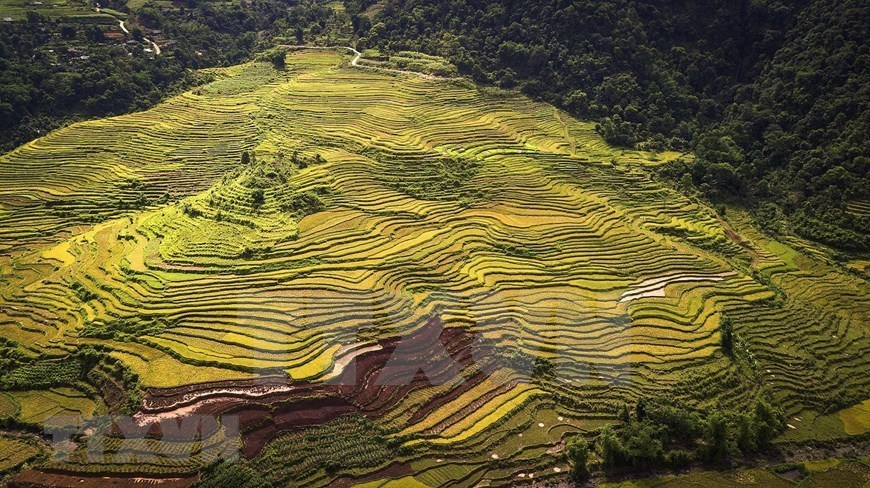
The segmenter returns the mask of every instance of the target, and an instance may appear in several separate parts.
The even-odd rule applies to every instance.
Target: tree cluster
[[[662,399],[652,400],[641,398],[632,410],[625,404],[618,414],[622,425],[605,427],[595,440],[595,448],[602,461],[604,471],[618,471],[664,467],[682,468],[694,463],[726,465],[736,457],[771,448],[771,441],[786,427],[783,413],[763,398],[759,398],[748,412],[715,408],[697,410]],[[567,446],[567,455],[572,464],[574,478],[585,479],[589,474],[587,463],[592,447],[585,440],[570,440]]]

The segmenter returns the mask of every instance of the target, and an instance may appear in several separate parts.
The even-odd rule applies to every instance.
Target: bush
[[[286,67],[286,51],[279,49],[272,49],[262,53],[260,58],[265,61],[271,63],[276,70],[284,70]]]
[[[600,455],[602,458],[605,466],[611,468],[624,466],[628,465],[629,457],[627,451],[619,438],[611,427],[607,425],[601,432],[599,436]]]
[[[265,194],[263,189],[254,189],[251,195],[252,206],[258,207],[262,206],[265,202]]]
[[[705,457],[708,461],[725,465],[736,450],[730,435],[730,427],[728,419],[722,412],[714,411],[707,420],[707,424],[704,435],[705,449]]]
[[[573,437],[568,443],[566,447],[567,451],[567,455],[572,467],[571,476],[576,481],[583,481],[589,478],[590,474],[587,464],[589,456],[589,446],[586,440],[579,437]]]

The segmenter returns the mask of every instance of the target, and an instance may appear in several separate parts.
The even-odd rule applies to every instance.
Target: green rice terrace
[[[638,486],[794,485],[802,479],[864,487],[870,478],[866,449],[870,428],[870,290],[865,272],[839,267],[805,241],[777,241],[758,230],[740,207],[716,211],[658,181],[653,168],[686,155],[612,148],[585,122],[524,96],[459,80],[443,59],[403,53],[396,60],[355,63],[349,50],[289,50],[284,70],[264,61],[211,70],[215,80],[140,113],[73,124],[0,156],[0,410],[6,436],[0,464],[13,486],[354,486],[377,487],[492,486],[568,482],[578,461],[571,456],[576,438],[589,441],[588,464],[596,473],[613,465],[649,417],[678,411],[715,427],[718,413],[770,430],[738,440],[802,456],[814,445],[856,450],[856,457],[832,462],[781,460],[747,470],[636,482]],[[656,465],[694,466],[711,443],[700,433],[659,441]],[[40,433],[87,425],[65,442],[49,444]],[[100,426],[109,415],[130,415],[128,425]],[[156,429],[166,420],[181,421],[177,432]],[[205,419],[192,432],[184,432],[186,418]]]

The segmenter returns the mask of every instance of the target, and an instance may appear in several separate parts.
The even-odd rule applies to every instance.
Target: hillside
[[[147,430],[166,418],[225,415],[195,438],[163,436],[127,443],[110,430],[87,431],[70,457],[23,473],[19,482],[151,478],[187,486],[201,477],[202,486],[337,486],[394,481],[401,486],[502,485],[524,479],[564,481],[570,471],[565,444],[576,436],[624,443],[626,460],[596,447],[593,460],[603,469],[656,462],[676,467],[701,461],[719,462],[706,428],[721,424],[736,459],[776,445],[799,449],[806,442],[859,442],[867,433],[868,376],[870,301],[866,279],[758,231],[745,211],[731,207],[723,214],[660,183],[655,169],[681,156],[677,152],[618,149],[606,143],[590,123],[515,92],[476,86],[468,81],[352,65],[347,49],[290,51],[282,69],[261,61],[210,71],[215,80],[142,112],[70,125],[0,156],[0,332],[5,360],[0,365],[0,403],[9,425],[39,430],[51,415],[131,414]],[[652,419],[686,414],[692,432],[647,431]],[[222,453],[239,448],[242,462],[212,466]],[[107,446],[115,455],[88,457],[87,441]],[[241,436],[234,437],[227,418],[238,418]],[[640,438],[659,450],[639,452]]]
[[[861,0],[811,1],[748,0],[654,1],[624,1],[498,0],[490,2],[419,0],[348,0],[361,47],[387,51],[416,50],[448,58],[462,73],[480,82],[508,88],[517,87],[530,96],[551,102],[577,116],[598,122],[598,132],[612,145],[689,150],[698,157],[692,164],[669,167],[663,173],[684,191],[699,193],[710,201],[745,205],[767,232],[775,236],[800,235],[844,253],[866,258],[869,240],[867,214],[860,210],[870,198],[870,154],[865,135],[870,132],[867,45],[870,6]]]
[[[672,2],[609,0],[496,0],[485,2],[414,0],[267,0],[252,2],[105,0],[100,6],[83,0],[4,0],[0,10],[0,152],[5,152],[72,122],[144,110],[184,90],[209,81],[194,70],[247,62],[276,44],[342,45],[371,52],[378,63],[387,58],[404,66],[421,65],[421,56],[444,57],[449,63],[428,67],[437,71],[449,69],[484,85],[520,90],[534,99],[551,103],[574,116],[596,122],[596,131],[610,144],[641,149],[691,152],[696,158],[662,167],[659,175],[673,187],[713,203],[745,206],[756,224],[774,238],[801,237],[845,266],[864,271],[870,250],[866,207],[870,201],[870,152],[862,134],[870,133],[867,51],[870,6],[860,0],[761,0]]]

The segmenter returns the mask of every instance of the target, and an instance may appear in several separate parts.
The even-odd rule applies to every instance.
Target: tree
[[[100,28],[94,25],[87,25],[85,28],[85,39],[86,39],[92,42],[102,42],[106,40],[106,36]]]
[[[251,193],[252,203],[256,208],[262,206],[265,202],[265,195],[263,189],[256,189]]]
[[[286,66],[286,54],[283,50],[279,49],[272,49],[263,53],[262,58],[266,61],[270,62],[276,70],[284,70]]]
[[[617,467],[626,465],[629,459],[627,451],[619,438],[611,427],[607,425],[601,432],[599,438],[600,454],[606,467]]]
[[[644,421],[646,417],[646,409],[647,411],[646,403],[647,403],[645,398],[642,397],[638,399],[635,410],[637,420],[640,422]]]
[[[756,440],[756,434],[753,415],[742,413],[737,418],[737,447],[744,453],[754,452],[757,447]]]
[[[241,164],[246,165],[250,164],[251,160],[250,153],[247,151],[243,151],[240,160]]]
[[[134,39],[138,41],[142,41],[144,37],[144,35],[143,30],[138,26],[132,26],[129,30],[131,35]]]
[[[619,410],[618,416],[619,420],[625,424],[629,423],[631,420],[631,418],[628,404],[624,403]]]
[[[759,448],[766,448],[770,446],[772,441],[785,426],[784,414],[764,400],[760,398],[756,400],[753,412],[753,429],[755,433],[755,439],[756,443]]]
[[[729,317],[723,314],[722,314],[719,325],[722,349],[725,354],[729,356],[733,355],[734,342],[733,325]]]
[[[582,115],[587,113],[589,108],[589,102],[587,93],[581,90],[574,90],[569,92],[564,101],[565,106],[572,112],[576,114]]]
[[[590,473],[587,465],[589,457],[589,446],[586,440],[578,436],[571,439],[567,445],[567,455],[572,467],[571,476],[576,481],[584,481],[589,478]]]
[[[75,26],[70,24],[64,24],[61,28],[61,35],[64,39],[69,40],[75,39],[77,34],[77,30]]]
[[[736,167],[743,161],[744,157],[742,149],[738,146],[730,135],[726,135],[722,132],[710,132],[700,137],[695,152],[698,157],[712,163],[726,163],[732,167]]]
[[[707,420],[707,427],[704,434],[704,441],[706,445],[706,457],[708,461],[725,465],[734,450],[731,443],[728,418],[721,412],[717,410],[710,415]]]
[[[651,422],[637,422],[628,425],[625,429],[625,437],[624,444],[630,465],[636,467],[650,467],[659,465],[664,459],[664,454],[663,443],[658,437],[658,427]]]

